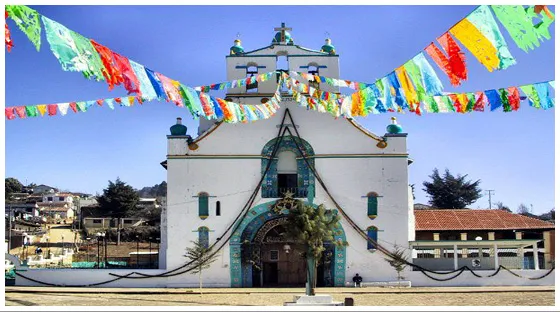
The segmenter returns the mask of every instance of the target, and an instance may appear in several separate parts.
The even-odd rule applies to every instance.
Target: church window
[[[247,66],[246,73],[246,78],[250,78],[255,77],[255,80],[258,75],[258,68],[256,64],[251,63]],[[258,92],[258,83],[259,82],[255,81],[251,83],[246,84],[246,92],[251,93],[251,92],[255,93]]]
[[[209,248],[209,229],[206,227],[199,227],[198,230],[198,236],[199,242],[203,247],[208,248]]]
[[[317,64],[313,63],[310,63],[308,67],[308,74],[318,76],[319,74],[319,68]],[[320,88],[320,84],[313,79],[310,79],[309,82],[309,86],[315,88],[315,89],[319,89]]]
[[[371,226],[367,228],[367,234],[368,238],[367,247],[368,250],[373,251],[377,249],[376,247],[378,239],[378,230],[375,226]]]
[[[368,216],[371,220],[372,219],[376,218],[378,214],[378,194],[374,192],[371,192],[367,194],[367,210]]]
[[[270,250],[270,261],[278,261],[279,259],[279,250]]]
[[[221,205],[220,201],[217,201],[216,204],[216,216],[220,216],[221,214]]]
[[[199,217],[202,219],[206,219],[209,215],[209,209],[208,205],[209,197],[208,193],[202,192],[198,194],[199,208]]]
[[[276,153],[273,158],[272,153],[277,139],[273,139],[266,144],[262,152],[262,159],[261,168],[263,175],[269,162],[271,163],[263,181],[261,196],[264,198],[278,198],[282,197],[289,192],[296,198],[306,198],[311,191],[314,198],[314,188],[315,180],[312,171],[307,164],[314,167],[314,152],[311,146],[305,140],[289,136],[285,136],[280,139],[281,142]],[[303,158],[304,154],[307,159],[307,163]]]

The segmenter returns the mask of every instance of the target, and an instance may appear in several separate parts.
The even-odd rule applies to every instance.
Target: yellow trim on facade
[[[215,124],[209,129],[201,135],[195,139],[194,138],[193,143],[197,143],[208,136],[218,128],[223,122],[224,121],[220,121]]]
[[[357,129],[369,137],[375,140],[380,141],[384,141],[383,138],[380,137],[374,134],[353,120],[345,118],[351,124]]]

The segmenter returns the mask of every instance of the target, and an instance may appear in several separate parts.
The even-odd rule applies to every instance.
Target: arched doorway
[[[253,207],[241,221],[230,242],[230,270],[232,287],[304,287],[306,279],[305,260],[300,256],[304,249],[285,237],[286,210],[279,214],[272,212],[269,208],[275,201]],[[317,272],[317,284],[322,287],[329,286],[344,287],[345,273],[346,251],[344,247],[338,247],[326,244],[326,249],[320,262]],[[345,241],[344,231],[341,226],[339,231],[335,234],[335,239]],[[285,245],[289,245],[289,252],[286,254]]]
[[[249,262],[253,265],[252,272],[253,277],[252,280],[253,287],[301,287],[305,286],[306,276],[306,271],[305,262],[303,256],[304,246],[296,243],[286,237],[286,231],[287,221],[286,217],[280,217],[266,222],[257,232],[253,240],[248,247],[243,245],[242,262]]]

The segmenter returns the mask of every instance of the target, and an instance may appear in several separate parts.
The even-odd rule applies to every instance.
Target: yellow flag
[[[45,114],[47,109],[47,105],[37,105],[37,107],[42,117],[43,115],[44,117],[44,113]]]
[[[413,107],[413,104],[418,104],[419,102],[417,93],[412,83],[412,82],[408,76],[404,67],[405,66],[399,66],[395,71],[403,89],[405,94],[405,97],[409,105],[409,107]]]
[[[465,18],[448,31],[453,35],[487,68],[491,73],[494,69],[498,69],[500,65],[500,61],[498,56],[498,52],[494,46],[469,20]]]

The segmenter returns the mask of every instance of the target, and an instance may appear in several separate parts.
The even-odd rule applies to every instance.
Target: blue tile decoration
[[[272,201],[255,206],[250,211],[243,220],[238,221],[239,227],[234,233],[230,242],[230,263],[231,287],[252,287],[252,265],[249,263],[243,263],[242,259],[245,251],[246,255],[251,253],[246,249],[251,247],[242,243],[246,241],[252,242],[259,231],[267,222],[283,218],[289,212],[285,209],[280,215],[270,212],[269,207],[276,201]],[[334,251],[334,258],[330,267],[334,272],[334,287],[344,287],[345,278],[346,248],[335,246]],[[336,232],[335,239],[346,241],[344,230],[339,222],[340,230]]]
[[[314,164],[314,159],[309,157],[315,156],[313,149],[310,144],[306,141],[297,137],[293,137],[293,141],[291,136],[283,136],[279,147],[277,153],[284,151],[291,151],[296,154],[297,159],[298,177],[298,186],[296,194],[293,196],[296,198],[306,198],[309,186],[311,185],[314,190],[315,180],[312,172],[305,161],[302,157],[305,156],[312,167]],[[274,159],[263,181],[261,195],[264,198],[278,198],[282,197],[282,194],[278,194],[278,181],[277,166],[278,160]],[[261,154],[263,157],[261,163],[261,173],[264,173],[269,159],[272,155],[273,150],[278,138],[275,138],[267,143],[263,149]],[[294,142],[298,142],[298,144],[303,151],[303,156],[302,154]]]

